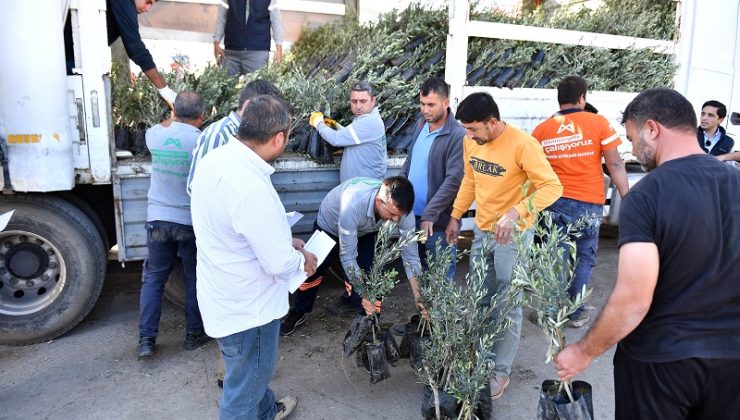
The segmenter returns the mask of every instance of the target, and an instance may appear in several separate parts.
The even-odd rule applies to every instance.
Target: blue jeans
[[[163,221],[151,221],[146,223],[148,256],[144,264],[140,303],[139,336],[156,337],[158,333],[158,327],[161,315],[162,300],[165,285],[179,254],[182,262],[186,291],[186,332],[199,333],[203,331],[203,325],[196,294],[196,264],[197,254],[195,238],[192,226]]]
[[[219,420],[241,419],[245,420],[260,419],[274,419],[276,412],[276,403],[274,394],[268,385],[274,374],[278,350],[280,320],[276,319],[267,324],[230,335],[217,340],[224,363],[225,373],[219,411]]]
[[[471,249],[470,264],[470,270],[473,270],[473,261],[482,257],[486,258],[487,267],[484,284],[487,290],[484,300],[485,304],[489,303],[491,298],[495,295],[504,296],[511,284],[513,268],[518,256],[517,244],[513,241],[504,245],[497,243],[494,239],[492,232],[485,232],[474,226],[474,239]],[[520,339],[522,322],[522,306],[516,306],[508,313],[507,317],[511,322],[511,326],[493,346],[494,360],[494,376],[509,376],[517,352]],[[531,243],[533,236],[532,230],[523,232],[525,245]],[[483,255],[483,246],[484,240],[488,242],[489,249],[487,254]]]
[[[426,258],[428,250],[435,256],[436,243],[437,245],[438,241],[443,249],[451,246],[446,242],[446,236],[444,231],[433,231],[432,235],[427,238],[426,243],[418,242],[418,250],[423,269],[427,269]],[[456,263],[457,249],[456,245],[452,244],[451,247],[451,252],[452,260],[449,268],[447,277],[448,281],[453,281],[456,271]],[[420,230],[421,218],[416,216],[416,226],[417,230]]]
[[[573,224],[580,221],[584,224],[570,236],[576,246],[576,263],[573,280],[569,288],[569,294],[571,298],[575,297],[584,287],[590,283],[590,278],[595,264],[599,238],[599,229],[602,217],[603,205],[588,203],[566,198],[560,198],[547,209],[552,215],[554,224],[564,230],[568,224]],[[564,255],[566,266],[573,264],[566,249]],[[578,315],[584,308],[579,308],[574,315]]]

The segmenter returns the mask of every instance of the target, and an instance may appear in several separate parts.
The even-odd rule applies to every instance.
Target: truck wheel
[[[186,300],[186,294],[184,282],[184,276],[182,264],[180,259],[177,259],[169,276],[166,285],[165,283],[164,295],[169,301],[178,307],[184,309]]]
[[[26,345],[44,341],[60,336],[78,324],[91,310],[100,294],[105,276],[107,250],[95,224],[79,209],[63,199],[50,195],[17,195],[0,198],[0,214],[15,209],[14,213],[6,229],[0,233],[0,332],[0,344],[13,345]]]

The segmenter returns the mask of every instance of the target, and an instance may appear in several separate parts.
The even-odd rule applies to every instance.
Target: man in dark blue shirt
[[[136,63],[151,82],[168,105],[172,108],[177,93],[167,86],[166,82],[157,69],[150,53],[143,42],[140,35],[137,14],[148,13],[153,5],[158,0],[106,0],[106,6],[107,10],[106,17],[107,33],[109,46],[120,37],[129,58]],[[75,66],[72,29],[72,20],[68,14],[64,29],[65,50],[67,65],[67,72],[71,75]]]
[[[111,44],[120,37],[129,58],[136,63],[166,101],[171,108],[177,94],[171,89],[157,69],[150,53],[140,37],[137,15],[143,13],[148,13],[153,5],[158,0],[106,0],[107,12],[108,43]]]

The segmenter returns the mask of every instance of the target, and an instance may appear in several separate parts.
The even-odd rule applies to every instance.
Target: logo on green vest
[[[349,185],[355,185],[362,184],[371,186],[375,187],[376,186],[380,186],[382,183],[382,181],[374,178],[364,177],[355,177],[345,182]]]
[[[165,142],[163,146],[173,145],[178,148],[181,149],[182,149],[181,143],[180,139],[169,137]]]

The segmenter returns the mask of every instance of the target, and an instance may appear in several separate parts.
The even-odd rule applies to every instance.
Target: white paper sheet
[[[317,230],[314,233],[304,245],[304,249],[316,255],[317,259],[317,267],[321,265],[333,248],[336,243],[332,238],[325,233]],[[305,272],[301,271],[301,275],[297,275],[289,280],[288,285],[290,293],[294,293],[306,279],[307,277]]]
[[[305,244],[304,249],[316,255],[317,259],[318,259],[317,266],[321,265],[333,248],[336,243],[331,237],[322,231],[318,230],[314,232],[314,233]]]
[[[7,226],[14,212],[14,210],[5,213],[1,215],[0,216],[0,231],[3,231]]]
[[[299,212],[295,211],[291,211],[286,213],[287,220],[289,224],[290,228],[291,227],[300,220],[303,216],[303,214]]]

